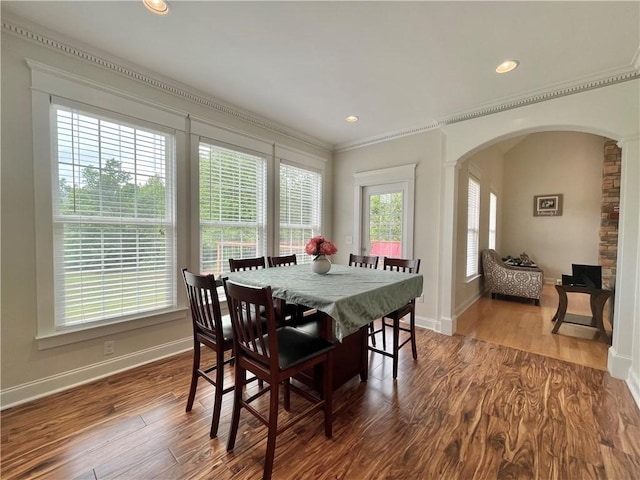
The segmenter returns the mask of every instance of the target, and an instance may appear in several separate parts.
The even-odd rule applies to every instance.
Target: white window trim
[[[413,258],[414,215],[415,179],[415,170],[416,164],[407,164],[407,165],[357,173],[354,174],[355,191],[354,206],[353,244],[359,253],[362,249],[362,240],[361,227],[363,219],[363,208],[364,188],[380,185],[397,183],[403,186],[404,199],[403,236],[403,249],[402,254],[404,258]]]
[[[51,97],[56,96],[158,125],[170,128],[176,132],[176,152],[184,152],[186,147],[185,122],[186,114],[158,105],[75,75],[28,59],[27,63],[31,69],[32,95],[33,146],[35,203],[36,207],[35,218],[37,328],[36,343],[39,350],[55,347],[174,320],[186,318],[187,308],[180,307],[132,316],[126,320],[120,319],[98,322],[76,327],[56,328],[54,312],[55,295],[54,278],[52,203],[53,147],[50,110]],[[184,169],[176,166],[176,204],[180,199],[179,185],[184,179]],[[176,262],[180,264],[179,248],[176,244]],[[178,306],[182,296],[178,293]],[[181,206],[176,206],[178,213]]]
[[[489,198],[489,217],[488,240],[488,248],[497,249],[498,215],[498,196],[494,188],[490,187]],[[492,232],[491,227],[491,200],[492,194],[495,198],[495,220],[494,241],[494,245],[492,246],[490,245],[491,233]]]
[[[322,182],[321,205],[320,232],[326,235],[325,229],[327,224],[326,219],[328,209],[327,202],[326,159],[310,155],[305,152],[303,152],[276,144],[274,152],[276,160],[274,168],[274,176],[272,186],[275,205],[274,212],[274,226],[270,237],[272,241],[268,249],[272,255],[279,255],[278,251],[280,239],[280,207],[279,203],[280,195],[280,183],[279,179],[280,165],[282,163],[303,169],[314,171],[320,173]]]
[[[267,252],[271,252],[269,239],[273,239],[274,223],[273,219],[274,189],[274,164],[273,160],[274,144],[263,138],[249,135],[216,124],[191,115],[190,129],[191,133],[190,142],[190,189],[191,195],[190,199],[191,225],[190,231],[191,237],[191,249],[190,264],[196,268],[201,264],[200,253],[200,232],[199,203],[200,199],[199,182],[199,145],[201,140],[211,144],[247,152],[247,153],[264,155],[266,161],[267,175],[267,195],[266,224]],[[222,292],[219,300],[224,301],[224,296]]]
[[[469,246],[466,242],[465,257],[465,279],[467,283],[472,281],[479,277],[480,277],[479,261],[480,245],[480,239],[479,235],[480,231],[480,226],[479,221],[481,213],[481,203],[482,187],[479,170],[472,165],[469,165],[469,169],[467,177],[467,216],[465,234],[466,239],[468,240],[468,219],[469,213],[468,209],[469,203],[468,193],[470,180],[473,179],[478,185],[478,220],[477,241],[478,248],[476,262],[475,273],[467,276],[468,264],[467,265],[468,258]]]

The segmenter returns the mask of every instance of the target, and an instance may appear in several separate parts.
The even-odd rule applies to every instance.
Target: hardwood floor
[[[554,323],[550,321],[556,311],[558,303],[558,295],[553,285],[544,285],[540,306],[535,306],[532,302],[519,299],[493,299],[488,295],[482,298],[468,309],[458,318],[457,333],[514,348],[599,369],[606,370],[609,341],[598,334],[596,329],[566,323],[562,324],[557,334],[551,334]],[[569,301],[568,312],[590,316],[589,295],[568,293]],[[605,325],[607,332],[611,331],[609,320],[609,301],[604,310]]]
[[[412,361],[410,348],[402,348],[398,380],[392,381],[392,359],[371,353],[370,380],[365,384],[354,378],[335,392],[333,439],[324,438],[321,414],[306,419],[278,438],[273,479],[566,479],[601,479],[630,480],[640,478],[640,413],[625,384],[601,370],[582,366],[469,337],[449,337],[418,328],[419,360]],[[260,479],[266,444],[266,430],[253,416],[242,413],[235,452],[226,452],[232,395],[225,396],[218,438],[208,439],[214,388],[201,381],[193,410],[185,414],[191,354],[182,354],[2,412],[2,479],[133,479]],[[304,404],[291,398],[294,412]]]

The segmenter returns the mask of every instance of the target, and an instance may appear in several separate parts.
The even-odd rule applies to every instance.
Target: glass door
[[[363,255],[374,255],[380,257],[392,257],[399,258],[405,256],[406,249],[405,200],[404,184],[388,184],[382,185],[368,186],[364,188],[362,205],[363,209],[362,219],[361,250]],[[382,269],[382,260],[378,265]]]

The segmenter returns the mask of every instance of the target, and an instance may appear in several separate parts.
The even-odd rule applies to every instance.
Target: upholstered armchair
[[[482,261],[485,284],[494,299],[499,294],[533,299],[536,305],[540,305],[540,298],[542,293],[543,281],[543,272],[540,268],[534,267],[513,266],[505,265],[500,256],[492,249],[482,250]]]

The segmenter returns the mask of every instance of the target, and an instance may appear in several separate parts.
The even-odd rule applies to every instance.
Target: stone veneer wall
[[[605,138],[602,185],[602,194],[601,217],[599,251],[599,262],[602,268],[603,285],[611,285],[615,282],[617,255],[619,213],[621,168],[622,151],[617,145],[616,141]]]

